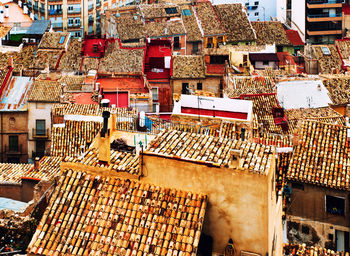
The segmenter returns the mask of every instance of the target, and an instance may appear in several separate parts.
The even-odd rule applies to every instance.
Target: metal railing
[[[63,27],[63,23],[52,23],[53,28],[62,28]]]
[[[14,155],[21,154],[22,152],[22,145],[18,145],[17,147],[13,147],[5,146],[4,151],[7,155]]]
[[[49,128],[45,129],[39,129],[33,128],[32,131],[32,137],[35,138],[48,138],[49,136]]]
[[[331,4],[342,3],[343,0],[317,0],[315,1],[311,0],[307,0],[307,3],[312,4]]]
[[[323,13],[321,14],[308,14],[307,16],[310,18],[318,18],[329,17],[331,18],[336,17],[340,17],[343,15],[340,13],[333,14],[327,13]]]
[[[40,11],[41,13],[45,13],[45,8],[40,7]]]
[[[81,8],[75,8],[72,10],[68,10],[68,14],[76,14],[81,13]]]

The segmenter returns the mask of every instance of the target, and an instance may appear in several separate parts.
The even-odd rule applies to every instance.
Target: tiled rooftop
[[[172,17],[179,16],[181,15],[179,6],[178,5],[170,4],[150,4],[146,5],[139,5],[139,7],[142,13],[143,18],[148,19],[160,18],[165,17]],[[168,9],[169,7],[169,11],[167,11]]]
[[[70,33],[68,32],[45,32],[43,36],[39,45],[39,48],[42,49],[61,49],[61,50],[65,49],[65,46],[70,37]]]
[[[65,75],[59,79],[59,83],[61,84],[65,84],[66,86],[66,90],[69,91],[81,91],[82,89],[82,85],[86,77],[85,76],[71,75]]]
[[[60,100],[60,96],[62,91],[61,86],[57,80],[48,80],[50,79],[43,80],[39,78],[37,78],[34,82],[34,84],[28,98],[28,101],[47,102],[59,102]]]
[[[89,57],[84,57],[83,60],[81,68],[81,72],[82,71],[86,73],[90,71],[91,70],[98,70],[99,68],[100,59],[99,58]]]
[[[0,38],[2,38],[6,36],[11,29],[11,27],[7,26],[0,25]]]
[[[324,86],[326,87],[329,93],[331,99],[334,104],[341,104],[350,103],[350,76],[346,75],[330,75],[332,76],[327,76],[323,81]]]
[[[288,170],[290,161],[292,157],[293,152],[288,152],[284,153],[279,153],[278,156],[276,163],[276,180],[277,186],[276,184],[276,189],[280,189],[283,188],[286,182],[286,177]]]
[[[18,72],[22,69],[27,69],[32,65],[34,57],[34,53],[38,47],[31,45],[21,48],[23,49],[19,52],[1,53],[0,54],[0,67],[7,67],[8,65],[8,61],[9,57],[13,57],[14,71]]]
[[[239,167],[261,174],[266,174],[271,165],[271,158],[275,151],[274,147],[267,146],[254,143],[249,143],[238,140],[233,140],[192,133],[188,133],[174,130],[175,131],[164,132],[159,135],[151,142],[146,150],[146,154],[151,154],[182,159],[195,162],[211,164],[224,167],[224,166],[228,166],[232,159],[234,151],[239,150],[240,160]]]
[[[172,78],[188,79],[189,78],[205,78],[205,70],[204,61],[202,56],[195,56],[187,55],[185,56],[173,56],[173,71]]]
[[[105,57],[101,59],[99,70],[101,72],[138,72],[142,72],[143,67],[144,49],[120,49],[118,41],[112,44],[108,44]]]
[[[334,110],[332,108],[328,107],[324,107],[320,108],[316,108],[296,109],[291,109],[285,110],[286,115],[289,123],[294,129],[299,121],[304,120],[317,120],[322,122],[335,124],[344,125],[345,121],[344,117]]]
[[[187,5],[185,5],[181,7],[182,9],[182,11],[187,10],[186,12],[190,13],[190,15],[182,15],[182,20],[186,30],[186,39],[188,42],[201,41],[202,39],[202,35],[200,30],[195,16],[192,7]]]
[[[29,177],[48,181],[57,176],[60,175],[60,166],[62,159],[61,157],[44,156],[40,161],[40,166],[39,171],[38,171],[33,168],[25,177]]]
[[[340,54],[342,59],[348,60],[350,55],[350,40],[336,40],[335,43],[335,45],[339,51]]]
[[[248,16],[241,3],[235,4],[225,4],[213,5],[219,17],[221,22],[225,29],[227,33],[227,40],[230,42],[251,41],[255,41],[256,37],[254,31],[250,22]]]
[[[69,156],[64,159],[65,162],[81,163],[81,164],[94,167],[104,167],[110,169],[111,171],[122,172],[126,172],[134,175],[138,175],[140,170],[139,169],[139,165],[140,161],[139,159],[139,155],[134,154],[126,152],[123,152],[111,149],[111,161],[109,165],[106,165],[102,163],[99,163],[99,149],[95,148],[90,148],[84,154],[84,158],[71,157]]]
[[[78,39],[70,39],[70,40],[67,51],[64,53],[60,61],[58,69],[62,71],[76,71],[80,69],[81,61],[82,61],[81,54],[82,42],[79,42]]]
[[[307,246],[304,244],[297,244],[295,245],[288,244],[284,245],[283,250],[284,255],[295,256],[299,255],[306,256],[316,256],[314,255],[321,256],[342,256],[346,255],[342,252],[336,252],[332,250],[316,246]]]
[[[225,89],[225,93],[228,97],[232,98],[236,98],[244,94],[254,94],[269,93],[273,93],[275,90],[275,85],[273,81],[270,77],[256,76],[237,76],[229,75],[227,88]]]
[[[350,146],[349,141],[347,141],[347,128],[343,126],[322,123],[315,121],[304,121],[299,134],[300,138],[298,145],[294,150],[290,165],[288,170],[287,179],[339,189],[350,190],[350,178],[349,174],[350,170]]]
[[[145,31],[147,36],[152,37],[165,37],[173,35],[185,35],[186,33],[185,28],[182,22],[183,21],[165,21],[163,22],[150,22],[145,24]]]
[[[122,40],[127,40],[140,39],[145,37],[145,26],[139,15],[134,15],[136,14],[134,13],[120,13],[120,17],[115,17],[119,38]],[[138,19],[133,18],[136,16],[137,18]]]
[[[105,110],[116,112],[117,116],[130,116],[134,115],[134,117],[137,113],[137,109],[117,108],[102,108],[98,106],[100,105],[94,104],[55,104],[52,108],[52,115],[76,115],[97,116],[101,116],[102,118],[102,112]]]
[[[86,151],[88,147],[93,141],[102,126],[101,122],[85,121],[78,121],[66,120],[64,127],[53,126],[51,136],[51,156],[77,156]]]
[[[257,39],[256,41],[258,45],[272,44],[281,45],[291,45],[290,41],[289,41],[286,33],[281,22],[277,21],[255,21],[257,22],[252,22],[252,25],[256,33]]]
[[[199,20],[199,23],[204,32],[204,36],[223,35],[227,34],[226,33],[214,9],[210,2],[200,2],[194,7],[197,16]]]
[[[30,67],[34,69],[45,69],[45,68],[48,62],[50,70],[55,70],[57,65],[58,65],[59,59],[62,53],[63,53],[61,50],[57,51],[58,50],[52,51],[43,51],[39,50],[34,56],[34,58],[31,66]]]
[[[184,255],[196,254],[205,214],[207,196],[204,195],[170,189],[128,180],[100,176],[69,170],[62,175],[57,187],[28,247],[28,252],[37,255],[75,254],[82,255],[96,255],[100,254],[117,255],[133,255],[142,254],[165,255],[175,252]]]
[[[278,148],[283,147],[292,147],[293,145],[291,139],[288,135],[277,134],[263,133],[258,137],[254,137],[254,142],[266,145],[272,145],[278,147]]]
[[[5,163],[1,163],[0,166],[0,183],[6,182],[13,183],[21,183],[21,177],[23,177],[33,168],[33,164],[17,164]]]
[[[310,46],[312,50],[312,54],[319,62],[320,69],[320,73],[325,74],[330,74],[335,70],[341,71],[342,69],[342,63],[339,55],[335,46],[336,45],[314,45]],[[323,48],[328,48],[330,54],[324,54],[324,51],[321,49],[325,49]]]

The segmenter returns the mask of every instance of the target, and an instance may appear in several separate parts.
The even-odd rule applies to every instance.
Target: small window
[[[304,190],[304,184],[295,182],[293,182],[291,183],[292,189],[297,189]]]
[[[345,200],[344,198],[327,195],[326,196],[326,212],[337,215],[345,216]]]
[[[156,87],[154,88],[152,88],[152,97],[153,101],[158,101],[158,88]]]
[[[69,19],[68,20],[68,24],[73,24],[73,19],[71,18]]]
[[[202,90],[202,83],[197,83],[197,90]]]
[[[177,8],[176,7],[173,7],[169,8],[165,8],[165,12],[168,14],[174,14],[178,13]]]
[[[188,94],[189,90],[189,84],[187,83],[182,83],[182,94]]]
[[[257,12],[256,11],[254,15],[256,16],[259,16],[259,13]]]
[[[68,11],[73,11],[73,6],[68,6]]]
[[[65,36],[61,36],[59,42],[59,44],[63,44],[65,40],[66,37]]]
[[[45,135],[45,128],[46,130],[45,120],[36,120],[36,135]]]
[[[182,12],[183,16],[191,16],[192,15],[190,10],[188,9],[184,9],[186,10],[182,10]]]
[[[16,121],[14,117],[10,117],[9,120],[9,127],[10,129],[13,128],[11,129],[15,128],[15,123]]]
[[[18,146],[18,136],[16,135],[12,136],[9,136],[9,151],[13,151],[17,152],[19,147]]]
[[[180,44],[179,37],[174,37],[174,48],[175,50],[180,48]]]
[[[255,6],[259,5],[259,1],[255,1],[254,4]]]
[[[269,62],[267,61],[263,61],[263,65],[269,65]]]
[[[249,2],[247,2],[246,1],[245,6],[249,6]]]

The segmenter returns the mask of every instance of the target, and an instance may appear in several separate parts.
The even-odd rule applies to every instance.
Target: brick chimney
[[[40,171],[40,158],[39,157],[35,157],[34,162],[34,170],[36,171]]]
[[[8,67],[13,67],[13,57],[9,57],[8,60]]]

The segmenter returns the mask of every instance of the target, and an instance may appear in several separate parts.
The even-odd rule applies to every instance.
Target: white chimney
[[[23,4],[23,12],[24,14],[28,14],[28,8],[26,4]]]
[[[5,5],[5,18],[9,17],[9,6],[7,5]]]
[[[4,11],[0,10],[0,23],[4,23]]]
[[[23,8],[22,7],[22,1],[20,0],[18,2],[19,7]]]
[[[30,13],[30,17],[33,21],[34,19],[34,14],[32,13]]]

